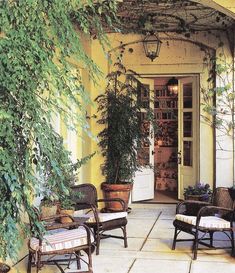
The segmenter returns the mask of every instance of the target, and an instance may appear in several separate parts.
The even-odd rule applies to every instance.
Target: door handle
[[[154,149],[153,151],[152,149],[152,155],[156,154],[155,153]]]
[[[181,164],[182,159],[181,152],[180,150],[177,154],[177,163],[180,164]]]

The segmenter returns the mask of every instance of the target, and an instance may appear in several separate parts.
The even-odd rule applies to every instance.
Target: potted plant
[[[107,77],[108,83],[104,93],[100,95],[95,99],[98,104],[98,113],[100,116],[98,123],[104,126],[98,135],[101,152],[105,159],[101,168],[106,180],[101,186],[105,198],[122,198],[125,202],[125,208],[127,211],[129,198],[132,187],[133,177],[135,173],[140,167],[137,157],[137,152],[143,142],[148,142],[148,135],[144,133],[141,124],[140,116],[142,105],[140,97],[140,90],[144,87],[138,79],[136,74],[132,71],[126,70],[121,61],[114,64],[115,71],[108,74]],[[110,201],[108,209],[115,210],[121,209],[120,203]],[[153,121],[153,112],[148,108],[146,108],[146,121]],[[111,208],[111,204],[116,206]]]
[[[67,195],[62,195],[60,196],[58,205],[60,214],[62,214],[69,215],[69,216],[64,216],[60,218],[61,223],[65,223],[72,222],[72,220],[70,216],[74,216],[75,207],[76,201],[77,203],[79,199],[83,197],[83,194],[80,192],[75,192],[70,189],[69,194]]]
[[[200,183],[200,182],[193,186],[188,186],[188,187],[184,189],[184,194],[185,200],[194,200],[203,201],[207,202],[210,201],[212,195],[212,191],[209,184]]]
[[[49,217],[57,214],[58,206],[58,201],[49,199],[49,198],[44,197],[41,201],[40,208],[40,210],[42,218]]]
[[[60,214],[70,215],[68,216],[63,216],[60,218],[60,222],[63,223],[73,222],[70,216],[72,216],[73,218],[74,212],[74,205],[75,205],[71,197],[69,196],[61,196],[59,202],[59,210]]]

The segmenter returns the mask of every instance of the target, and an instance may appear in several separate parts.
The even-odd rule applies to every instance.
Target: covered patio
[[[136,203],[131,205],[132,210],[128,217],[128,223],[127,227],[129,248],[123,248],[123,241],[112,239],[106,239],[101,242],[100,255],[92,254],[93,262],[93,269],[95,273],[150,273],[154,272],[163,273],[208,273],[235,272],[235,259],[230,256],[230,250],[214,250],[202,249],[199,251],[197,260],[192,260],[191,243],[179,243],[174,251],[171,248],[174,231],[174,228],[172,223],[175,215],[175,204],[164,205],[160,204],[144,204]],[[20,272],[26,272],[27,258],[14,269]],[[215,234],[215,240],[218,245],[228,239],[220,234]],[[43,268],[43,272],[54,273],[59,273],[58,269],[52,266]],[[74,272],[75,264],[65,272]],[[187,236],[182,234],[181,236]]]
[[[235,72],[234,58],[235,54],[235,6],[234,1],[219,1],[231,3],[222,7],[217,1],[174,1],[185,3],[183,12],[178,11],[178,16],[173,15],[180,8],[171,1],[168,12],[168,1],[163,1],[162,6],[156,6],[154,1],[123,0],[119,1],[118,17],[126,27],[122,33],[112,32],[106,25],[104,28],[110,41],[110,48],[105,52],[97,40],[96,33],[91,32],[89,37],[82,36],[82,42],[89,58],[97,64],[103,75],[107,75],[112,70],[111,61],[114,63],[118,54],[126,66],[139,74],[143,84],[148,85],[149,94],[166,89],[168,80],[175,77],[179,79],[180,95],[187,91],[187,86],[190,86],[190,107],[183,107],[184,97],[180,97],[178,107],[172,107],[172,112],[177,110],[180,115],[172,121],[171,118],[162,118],[162,122],[178,122],[174,129],[176,142],[170,151],[176,166],[173,174],[165,172],[162,178],[160,172],[151,175],[151,196],[159,196],[157,192],[161,187],[157,186],[158,178],[174,180],[174,198],[171,204],[161,204],[161,199],[157,204],[153,198],[145,197],[141,187],[140,199],[130,201],[131,211],[128,215],[127,233],[128,237],[128,248],[124,248],[122,241],[109,238],[101,242],[100,255],[92,254],[93,266],[93,273],[148,273],[152,272],[165,273],[219,273],[226,272],[235,273],[235,258],[231,257],[229,249],[217,250],[199,249],[197,261],[192,259],[191,242],[184,242],[177,244],[175,251],[171,249],[174,232],[173,220],[175,216],[176,201],[183,198],[184,187],[193,185],[198,181],[209,183],[213,189],[219,186],[231,187],[235,180],[235,126],[232,127],[232,138],[225,136],[221,137],[215,127],[206,124],[202,118],[203,110],[201,106],[204,101],[201,90],[203,86],[208,87],[211,64],[211,57],[225,56],[233,65],[229,75],[231,83],[231,93],[235,93],[235,86],[234,82]],[[79,184],[88,182],[94,185],[98,191],[98,196],[102,197],[100,187],[104,177],[99,168],[104,161],[95,138],[102,128],[96,123],[97,108],[92,105],[88,105],[85,114],[84,121],[94,137],[85,134],[80,127],[82,139],[66,126],[61,116],[57,115],[53,124],[56,135],[64,137],[64,145],[71,154],[72,159],[82,158],[92,154],[89,162],[81,170],[77,176]],[[99,86],[95,86],[90,79],[86,70],[79,62],[72,60],[71,71],[79,71],[79,79],[88,91],[92,103],[100,92],[105,90],[106,82],[103,76]],[[146,57],[142,47],[143,33],[154,31],[158,34],[163,44],[160,56],[154,62]],[[159,150],[171,145],[167,142],[164,147],[162,140],[153,135],[150,143],[147,147],[149,162],[158,169],[160,164],[166,166],[172,163],[168,157],[167,162],[159,162],[158,152],[164,154],[164,150]],[[17,265],[13,266],[10,272],[27,272],[27,261],[28,247],[25,239],[24,246],[20,252]],[[18,191],[24,201],[26,194],[29,209],[38,202],[32,199],[37,195],[24,187],[20,187]],[[219,244],[229,246],[229,241],[225,236],[215,234],[215,241]],[[45,266],[41,272],[59,273],[58,268],[51,266]],[[217,87],[215,67],[213,67],[213,76],[210,83],[213,88]],[[74,262],[65,272],[83,272],[83,268],[77,271]],[[189,135],[184,136],[184,124],[189,124]],[[226,147],[220,150],[217,144],[218,138]],[[184,152],[189,154],[190,160],[180,161],[184,156]],[[233,95],[233,107],[232,118],[234,126],[234,113],[235,99]],[[153,109],[157,113],[163,108],[154,105]],[[15,179],[13,175],[9,184],[14,186]],[[171,97],[165,98],[159,95],[159,100],[164,99],[168,102]],[[189,113],[190,118],[186,119],[182,113]],[[211,104],[216,105],[216,93]],[[73,109],[69,103],[65,100],[66,107]],[[32,164],[42,166],[34,159]],[[187,239],[189,235],[182,234],[183,238]],[[29,185],[33,185],[30,175]],[[146,201],[138,204],[138,200]],[[51,142],[45,138],[45,143]],[[161,90],[155,87],[162,86]],[[54,151],[55,145],[50,150]],[[54,160],[54,154],[50,157]],[[35,138],[37,144],[39,139]]]

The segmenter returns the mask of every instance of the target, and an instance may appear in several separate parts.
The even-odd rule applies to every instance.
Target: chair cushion
[[[127,216],[127,212],[115,212],[113,213],[98,213],[99,222],[105,222],[113,220],[122,218],[126,218]],[[92,212],[90,213],[89,213],[86,215],[90,217],[88,221],[86,222],[91,223],[96,223],[95,218]]]
[[[69,230],[64,230],[57,232],[52,232],[52,234],[48,234],[44,236],[44,240],[43,238],[41,249],[39,246],[39,241],[38,239],[33,237],[30,241],[30,246],[33,250],[37,251],[39,250],[43,253],[52,251],[56,251],[73,248],[85,245],[87,244],[87,234],[85,228],[81,226],[81,227],[75,229]],[[94,239],[91,233],[91,241],[94,242]]]
[[[206,217],[201,217],[200,221],[199,226],[205,228],[230,228],[230,222],[218,217],[214,216],[204,216]],[[192,225],[196,225],[196,216],[190,216],[179,214],[178,213],[175,217],[175,219]]]

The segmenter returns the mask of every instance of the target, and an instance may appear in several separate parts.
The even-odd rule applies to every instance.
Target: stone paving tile
[[[169,252],[153,251],[155,252],[146,251],[136,252],[136,257],[139,258],[164,260],[177,261],[181,260],[182,261],[191,261],[191,253],[181,252],[173,251]]]
[[[128,271],[134,261],[134,259],[132,258],[123,256],[117,257],[104,256],[98,255],[100,256],[93,256],[94,272],[95,273],[128,273]]]
[[[145,239],[143,238],[128,238],[128,248],[124,248],[124,244],[123,240],[112,238],[109,238],[101,240],[101,244],[100,249],[105,250],[109,249],[110,250],[130,251],[139,251],[141,248],[143,244]]]
[[[128,237],[139,238],[146,238],[146,237],[150,231],[154,224],[156,220],[156,219],[130,219],[128,220],[127,231]]]
[[[171,215],[172,214],[165,214],[163,211],[159,217],[159,220],[171,220],[173,223],[173,221],[175,218],[175,213]]]
[[[171,219],[162,219],[161,221],[159,218],[155,225],[155,228],[159,228],[170,229],[174,229],[173,222]]]
[[[205,261],[213,263],[214,262],[225,262],[234,264],[235,267],[235,258],[231,256],[231,251],[229,250],[211,250],[207,249],[209,250],[201,250],[198,255],[197,260],[197,261],[201,261],[201,262]]]
[[[128,215],[128,219],[137,218],[145,219],[146,218],[157,219],[159,215],[161,212],[161,210],[159,209],[144,208],[140,209],[132,209],[131,213],[129,214]]]
[[[134,263],[133,267],[131,268],[130,273],[151,273],[155,272],[160,273],[173,273],[171,272],[178,273],[189,273],[190,263],[189,261],[174,261],[174,268],[172,265],[172,261],[163,260],[147,259],[137,259]]]
[[[230,263],[214,262],[209,262],[193,261],[192,264],[190,273],[235,273],[235,267],[234,263]]]
[[[190,242],[183,242],[179,243],[174,251],[172,249],[171,251],[172,243],[172,239],[165,238],[167,239],[162,238],[160,239],[147,239],[142,250],[145,251],[172,252],[190,252],[191,250],[192,243]]]
[[[169,229],[159,228],[159,227],[155,225],[150,234],[148,238],[153,239],[173,239],[174,233],[174,229],[170,229],[169,227]],[[193,236],[187,236],[190,238]]]

